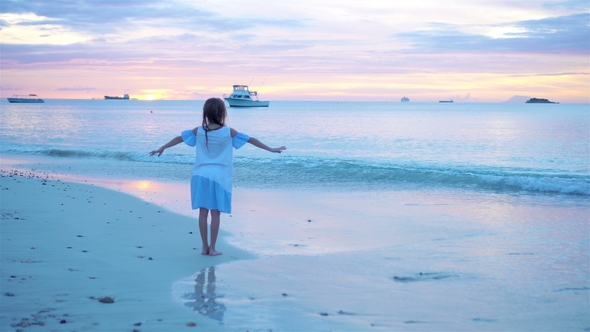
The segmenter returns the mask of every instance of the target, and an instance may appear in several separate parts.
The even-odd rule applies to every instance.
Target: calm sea
[[[248,187],[347,189],[377,190],[382,189],[455,189],[503,193],[590,196],[590,110],[588,104],[428,103],[371,102],[303,102],[273,101],[269,108],[228,109],[228,125],[261,140],[271,146],[285,145],[289,149],[279,156],[249,146],[235,152],[235,184]],[[188,179],[193,161],[194,150],[183,145],[168,150],[159,158],[149,157],[148,153],[186,129],[200,125],[203,101],[116,101],[94,100],[48,100],[43,104],[11,104],[3,99],[0,104],[1,112],[0,152],[109,160],[115,165],[119,161],[138,163],[133,170],[120,169],[121,175],[177,180]]]

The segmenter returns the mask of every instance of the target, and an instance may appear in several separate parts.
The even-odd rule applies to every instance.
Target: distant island
[[[528,103],[545,103],[560,104],[557,102],[552,102],[547,99],[536,98],[532,98],[525,102]]]
[[[404,96],[401,100],[401,102],[409,102],[410,101],[409,98],[408,98]]]

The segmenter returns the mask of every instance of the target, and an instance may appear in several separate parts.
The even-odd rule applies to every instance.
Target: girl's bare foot
[[[200,254],[205,255],[209,255],[209,248],[207,247],[203,247],[202,253]]]
[[[208,253],[209,256],[213,256],[222,255],[222,252],[217,251],[214,249],[210,249]]]

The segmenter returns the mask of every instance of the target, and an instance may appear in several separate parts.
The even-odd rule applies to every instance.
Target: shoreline
[[[219,245],[224,255],[213,257],[200,255],[200,240],[197,220],[173,212],[130,195],[92,185],[41,178],[30,173],[14,172],[10,175],[4,173],[0,179],[2,210],[1,258],[2,312],[0,319],[2,330],[38,325],[51,330],[137,330],[146,331],[181,330],[194,322],[199,329],[222,330],[221,326],[174,301],[171,295],[171,289],[174,282],[203,269],[232,261],[254,259],[254,255],[230,245],[225,239],[225,232],[220,232]],[[97,301],[102,297],[114,298],[114,303],[107,304]]]

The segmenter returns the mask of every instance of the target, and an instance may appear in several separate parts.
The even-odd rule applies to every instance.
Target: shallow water
[[[224,227],[234,234],[229,241],[258,253],[265,259],[222,265],[179,281],[173,286],[177,300],[196,310],[208,310],[206,299],[211,299],[224,318],[220,323],[229,330],[450,330],[545,330],[554,331],[583,330],[589,326],[589,276],[588,205],[556,205],[515,197],[463,197],[460,192],[432,193],[398,191],[377,193],[358,192],[346,193],[270,192],[265,195],[272,208],[252,211],[240,204],[230,220],[226,219]],[[194,296],[204,286],[209,292],[195,302]],[[314,202],[298,209],[293,209],[292,203]],[[204,273],[210,275],[205,283],[198,277]]]

